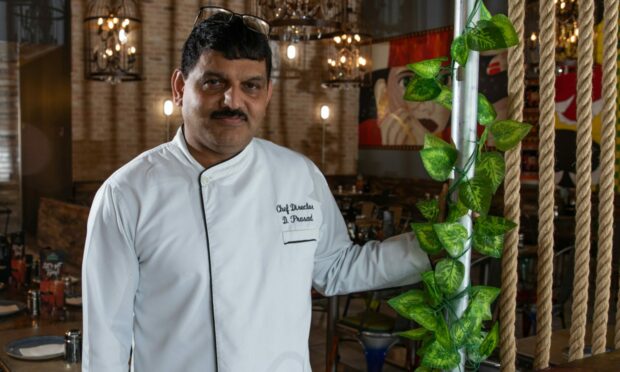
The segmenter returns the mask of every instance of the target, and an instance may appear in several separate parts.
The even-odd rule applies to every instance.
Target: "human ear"
[[[173,101],[177,106],[181,107],[183,100],[183,95],[185,83],[184,78],[182,73],[179,69],[175,69],[172,75],[171,79],[172,95]]]

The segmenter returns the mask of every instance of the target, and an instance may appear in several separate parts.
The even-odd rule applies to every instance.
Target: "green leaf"
[[[432,223],[412,223],[411,226],[420,245],[420,248],[430,255],[439,253],[442,249],[442,245],[432,227]]]
[[[487,137],[488,139],[489,128],[487,127],[485,127],[481,136],[478,142],[478,149],[479,157],[482,153],[482,149],[485,145],[486,147]]]
[[[417,289],[413,289],[389,300],[388,299],[388,304],[397,312],[402,316],[409,319],[413,316],[411,314],[413,306],[420,305],[425,303],[425,294],[423,290]]]
[[[429,345],[435,341],[435,339],[434,334],[429,332],[423,339],[421,344],[419,348],[415,351],[418,356],[423,356],[428,348]]]
[[[499,332],[499,324],[500,323],[496,322],[491,330],[482,342],[479,349],[480,354],[485,358],[491,355],[491,354],[498,344]]]
[[[435,369],[423,366],[419,366],[413,371],[416,372],[433,372],[434,370]]]
[[[471,315],[471,316],[481,320],[491,320],[493,317],[491,309],[491,304],[480,303],[478,302],[474,302],[470,304],[471,310],[470,309]]]
[[[475,337],[479,332],[482,325],[482,318],[480,317],[472,316],[471,311],[466,311],[463,315],[458,321],[453,323],[451,327],[451,332],[455,346],[459,347],[468,344],[470,344]]]
[[[487,304],[492,304],[498,296],[500,292],[499,288],[488,286],[472,286],[470,289],[470,295],[471,301],[476,302]]]
[[[439,202],[435,198],[430,200],[423,200],[416,202],[416,206],[421,213],[428,221],[432,222],[436,222],[438,219],[440,210],[439,209]]]
[[[435,277],[438,288],[445,294],[449,296],[455,294],[458,290],[463,281],[465,269],[464,265],[460,261],[452,259],[442,259],[437,264],[435,270]]]
[[[494,122],[497,116],[497,114],[493,106],[483,94],[479,93],[478,96],[478,109],[477,118],[479,123],[484,126],[488,125]]]
[[[429,79],[416,76],[411,79],[407,85],[404,97],[405,100],[421,102],[426,101],[432,100],[438,96],[441,92],[441,88],[438,82],[433,78]]]
[[[421,363],[422,365],[430,368],[445,369],[452,369],[458,366],[461,360],[460,355],[457,350],[444,348],[437,340],[429,344],[423,357]]]
[[[485,3],[481,1],[480,4],[481,4],[480,9],[480,15],[479,19],[482,20],[489,20],[493,17],[492,16],[489,11],[484,4]]]
[[[429,302],[433,307],[437,306],[441,303],[443,296],[439,290],[437,286],[435,275],[434,271],[430,270],[422,273],[422,280],[424,284],[425,288],[425,293],[427,294]]]
[[[424,149],[437,148],[446,148],[455,149],[454,145],[453,145],[434,135],[429,133],[426,133],[424,139]]]
[[[450,51],[452,59],[457,62],[461,66],[465,66],[468,58],[469,52],[469,48],[467,44],[467,34],[464,34],[454,39],[451,45]]]
[[[447,180],[456,162],[458,154],[456,149],[451,147],[443,147],[441,148],[426,148],[420,151],[420,155],[424,166],[432,179],[439,181],[443,181]]]
[[[427,329],[423,328],[418,328],[402,332],[398,332],[397,335],[401,337],[413,340],[422,340],[425,335],[429,332]]]
[[[532,125],[511,120],[504,120],[493,123],[490,127],[491,133],[493,134],[495,141],[496,148],[502,151],[508,151],[514,147],[528,134],[532,127]]]
[[[463,254],[465,241],[466,241],[468,236],[467,229],[459,223],[453,222],[451,223],[446,223],[434,224],[433,228],[439,240],[451,257],[457,257]]]
[[[459,198],[466,207],[474,211],[484,215],[488,212],[491,204],[492,194],[491,183],[485,176],[478,174],[471,180],[463,182],[459,187]]]
[[[481,216],[477,218],[474,226],[474,230],[486,235],[503,235],[518,226],[513,222],[509,220],[502,217],[492,216]],[[439,236],[440,242],[442,238]]]
[[[462,200],[457,200],[457,202],[455,203],[448,203],[448,215],[446,219],[447,222],[457,222],[461,217],[466,215],[467,214],[469,210],[461,201]]]
[[[468,359],[475,364],[479,364],[487,358],[481,355],[479,351],[480,345],[482,343],[483,339],[482,335],[479,334],[475,337],[469,337],[466,347],[467,355]]]
[[[453,348],[453,344],[449,330],[445,320],[443,317],[439,316],[437,320],[437,326],[435,330],[435,335],[436,339],[444,348],[449,349]]]
[[[442,63],[448,60],[446,57],[440,57],[438,58],[430,59],[417,62],[413,63],[407,65],[408,69],[412,71],[416,74],[423,78],[428,79],[433,79],[440,73]]]
[[[433,309],[427,305],[422,304],[412,306],[411,313],[411,317],[407,317],[407,319],[413,320],[426,329],[433,331],[437,329],[438,323],[438,318]]]
[[[480,156],[477,162],[475,172],[485,176],[491,181],[491,189],[494,194],[503,181],[505,174],[505,164],[504,157],[498,152],[483,152]]]
[[[486,235],[480,232],[474,231],[473,235],[472,244],[473,249],[474,249],[480,253],[486,255],[496,258],[501,258],[502,253],[503,249],[504,237],[503,235]]]
[[[502,14],[497,14],[491,18],[491,22],[500,29],[506,47],[511,47],[517,45],[519,42],[518,36],[514,27],[511,21],[506,15]]]
[[[466,34],[467,44],[470,50],[481,51],[486,51],[490,50],[503,49],[507,47],[507,45],[504,39],[501,29],[491,21],[484,20],[480,20],[477,25]]]
[[[444,85],[441,85],[441,91],[439,95],[433,100],[438,103],[444,107],[450,110],[452,109],[452,90],[448,87]]]

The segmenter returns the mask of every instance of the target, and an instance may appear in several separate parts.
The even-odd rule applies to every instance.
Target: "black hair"
[[[197,63],[203,52],[210,50],[222,53],[226,59],[249,59],[259,61],[265,61],[266,65],[267,78],[270,78],[272,66],[272,55],[267,36],[251,29],[246,26],[241,17],[235,15],[228,22],[225,14],[218,13],[195,25],[183,46],[181,64],[181,71],[185,79]]]

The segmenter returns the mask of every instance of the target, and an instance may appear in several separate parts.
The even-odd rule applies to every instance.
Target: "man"
[[[322,174],[306,157],[253,136],[264,117],[272,90],[270,79],[271,55],[267,40],[268,25],[256,17],[235,14],[221,8],[205,7],[183,48],[182,65],[172,76],[173,101],[181,107],[184,124],[172,141],[144,153],[114,173],[99,190],[91,208],[83,266],[84,334],[83,371],[125,371],[133,345],[133,362],[136,371],[296,372],[310,371],[308,341],[311,313],[311,286],[328,295],[406,284],[419,281],[420,273],[428,268],[428,260],[410,234],[360,247],[351,243],[343,220]],[[201,22],[205,12],[217,10],[217,14]]]

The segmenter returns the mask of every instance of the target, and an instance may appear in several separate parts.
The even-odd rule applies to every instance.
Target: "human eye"
[[[255,93],[261,91],[265,85],[261,82],[256,80],[251,80],[243,83],[244,90],[250,93]]]
[[[411,74],[402,74],[398,79],[398,84],[401,88],[406,89],[406,87],[409,83],[413,77],[413,75]]]
[[[203,80],[203,87],[205,90],[212,91],[222,90],[225,85],[225,83],[222,79],[213,77],[210,77]]]

